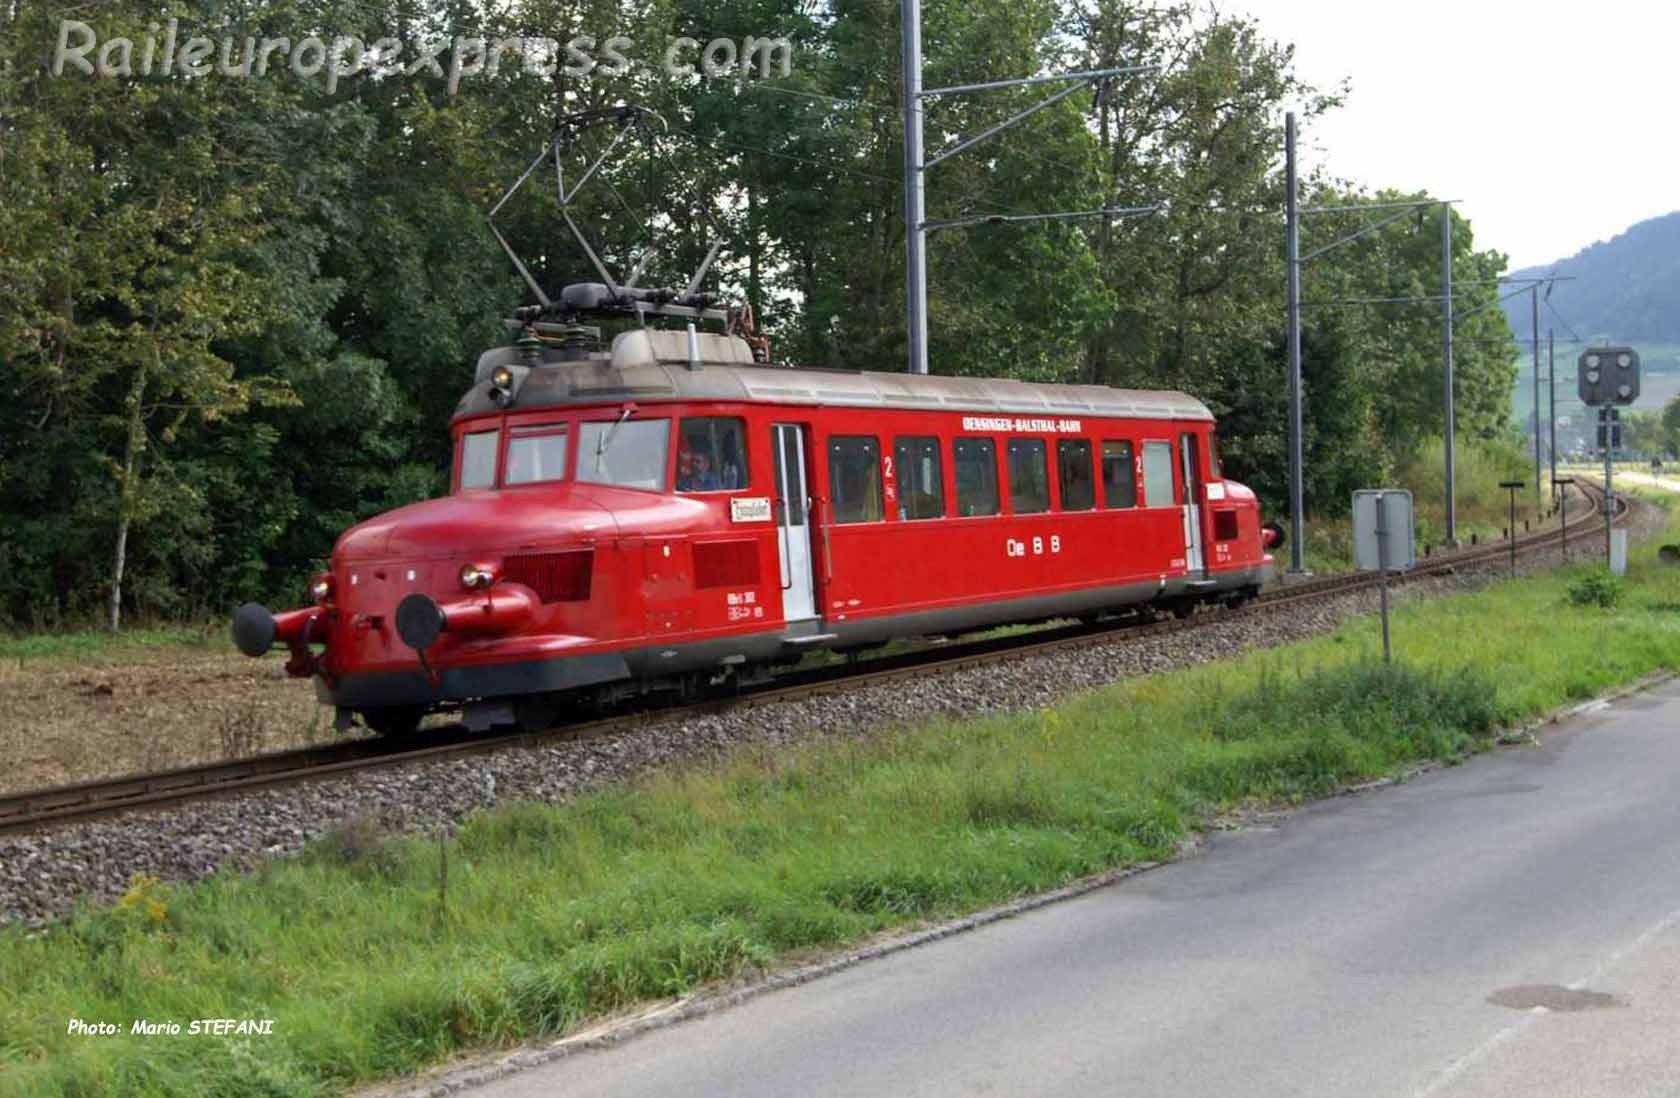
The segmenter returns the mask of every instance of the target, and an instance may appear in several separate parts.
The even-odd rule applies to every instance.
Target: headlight
[[[507,390],[511,389],[514,379],[511,369],[505,365],[501,365],[494,368],[491,375],[491,381],[493,386],[498,389]]]
[[[459,575],[460,581],[463,587],[474,590],[487,588],[495,582],[496,576],[494,566],[470,563],[462,566]]]
[[[312,601],[317,604],[324,604],[331,598],[334,590],[334,582],[331,573],[321,573],[313,578],[309,586],[309,595]]]

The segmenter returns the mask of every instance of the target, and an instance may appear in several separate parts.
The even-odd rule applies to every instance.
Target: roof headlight
[[[488,588],[496,581],[496,570],[492,565],[469,563],[462,566],[459,575],[462,586],[470,590],[480,590]]]

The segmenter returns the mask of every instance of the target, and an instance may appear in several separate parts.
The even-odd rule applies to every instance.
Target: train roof
[[[1214,418],[1202,401],[1178,391],[1118,389],[1104,386],[1038,383],[1001,379],[786,367],[752,363],[750,350],[740,338],[699,334],[699,368],[686,365],[687,343],[687,333],[636,330],[619,335],[610,354],[591,355],[588,360],[525,365],[515,347],[498,348],[480,357],[477,383],[460,401],[455,416],[623,401],[690,401],[758,403],[1051,416],[1071,416],[1208,421]],[[517,379],[510,394],[496,402],[489,374],[497,365],[508,365]]]

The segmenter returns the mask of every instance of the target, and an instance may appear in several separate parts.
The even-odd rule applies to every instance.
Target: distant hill
[[[1557,263],[1511,272],[1517,278],[1555,273],[1574,276],[1576,281],[1556,284],[1549,302],[1584,340],[1606,337],[1613,343],[1680,345],[1680,210],[1636,224],[1610,240],[1598,242]],[[1505,305],[1513,332],[1522,340],[1527,337],[1531,325],[1529,300],[1525,295],[1511,298]],[[1566,338],[1558,319],[1542,307],[1540,328],[1555,327],[1559,338]]]

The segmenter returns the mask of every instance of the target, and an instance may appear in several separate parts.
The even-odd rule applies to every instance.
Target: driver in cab
[[[686,461],[681,462],[677,486],[679,491],[691,492],[721,490],[723,485],[717,473],[712,468],[710,455],[702,450],[685,452]]]

